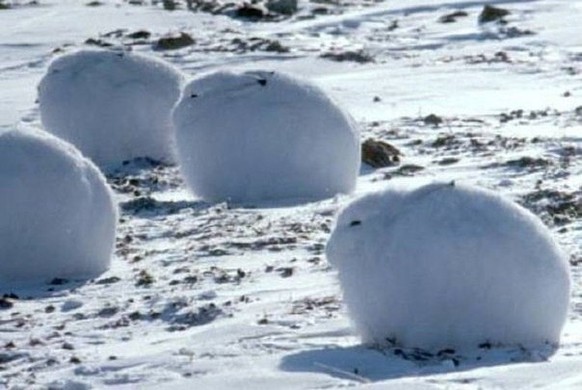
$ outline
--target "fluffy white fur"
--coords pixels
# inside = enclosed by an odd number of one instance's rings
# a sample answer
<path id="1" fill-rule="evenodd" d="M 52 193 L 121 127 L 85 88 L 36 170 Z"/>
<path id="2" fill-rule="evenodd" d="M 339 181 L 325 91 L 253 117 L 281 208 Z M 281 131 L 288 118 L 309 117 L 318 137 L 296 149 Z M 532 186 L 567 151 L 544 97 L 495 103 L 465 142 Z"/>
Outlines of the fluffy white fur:
<path id="1" fill-rule="evenodd" d="M 187 86 L 173 115 L 175 125 L 180 166 L 187 183 L 195 194 L 210 201 L 231 200 L 237 202 L 248 202 L 297 198 L 323 198 L 339 193 L 347 193 L 353 190 L 360 166 L 359 131 L 350 116 L 339 108 L 322 90 L 310 83 L 288 75 L 272 72 L 254 71 L 239 74 L 224 72 L 214 73 L 193 81 Z"/>
<path id="2" fill-rule="evenodd" d="M 181 73 L 170 65 L 154 58 L 128 52 L 119 52 L 96 50 L 83 50 L 56 58 L 39 84 L 39 101 L 42 122 L 46 130 L 72 143 L 102 168 L 114 167 L 124 161 L 139 157 L 147 157 L 168 162 L 174 162 L 173 131 L 170 115 L 172 107 L 179 98 L 183 80 Z"/>
<path id="3" fill-rule="evenodd" d="M 366 196 L 352 203 L 340 215 L 327 248 L 327 258 L 337 268 L 346 303 L 352 318 L 365 343 L 389 344 L 390 340 L 404 346 L 436 349 L 449 347 L 470 348 L 486 342 L 514 345 L 533 345 L 547 342 L 558 343 L 567 314 L 570 292 L 569 264 L 548 230 L 537 217 L 518 205 L 490 191 L 461 185 L 431 184 L 413 191 L 391 190 Z"/>
<path id="4" fill-rule="evenodd" d="M 29 131 L 10 131 L 0 132 L 0 287 L 20 283 L 36 283 L 48 281 L 54 278 L 80 279 L 95 276 L 108 269 L 113 252 L 117 219 L 117 210 L 112 193 L 103 176 L 93 163 L 81 155 L 73 146 L 45 133 Z"/>

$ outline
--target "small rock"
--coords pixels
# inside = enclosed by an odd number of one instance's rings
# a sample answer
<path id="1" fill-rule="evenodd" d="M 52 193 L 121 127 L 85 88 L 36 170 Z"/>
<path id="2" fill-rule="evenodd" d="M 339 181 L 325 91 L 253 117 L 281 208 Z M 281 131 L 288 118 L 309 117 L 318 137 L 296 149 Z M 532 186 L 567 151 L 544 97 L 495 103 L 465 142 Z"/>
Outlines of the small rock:
<path id="1" fill-rule="evenodd" d="M 256 5 L 245 3 L 243 5 L 236 9 L 235 14 L 238 17 L 251 19 L 255 20 L 264 18 L 269 12 L 264 8 Z"/>
<path id="2" fill-rule="evenodd" d="M 145 30 L 139 30 L 132 33 L 127 34 L 127 37 L 131 39 L 146 39 L 150 38 L 151 34 L 151 33 Z"/>
<path id="3" fill-rule="evenodd" d="M 432 125 L 436 127 L 443 123 L 443 118 L 434 114 L 430 114 L 423 118 L 423 122 L 427 125 Z"/>
<path id="4" fill-rule="evenodd" d="M 339 62 L 344 62 L 349 61 L 359 63 L 361 64 L 375 62 L 373 57 L 369 54 L 362 50 L 357 51 L 333 52 L 324 53 L 319 57 Z"/>
<path id="5" fill-rule="evenodd" d="M 79 364 L 81 363 L 81 359 L 75 356 L 72 356 L 69 361 L 70 363 L 75 364 Z"/>
<path id="6" fill-rule="evenodd" d="M 281 14 L 286 15 L 291 15 L 297 12 L 298 8 L 298 0 L 269 0 L 266 5 L 267 9 L 272 12 Z"/>
<path id="7" fill-rule="evenodd" d="M 441 16 L 438 21 L 441 23 L 452 23 L 456 22 L 458 18 L 463 17 L 467 17 L 468 13 L 464 11 L 455 11 L 455 12 Z"/>
<path id="8" fill-rule="evenodd" d="M 510 14 L 510 11 L 502 8 L 498 8 L 490 5 L 485 5 L 483 9 L 478 18 L 479 23 L 485 23 L 497 21 L 504 22 L 503 17 L 504 17 Z"/>
<path id="9" fill-rule="evenodd" d="M 175 0 L 163 0 L 163 8 L 166 10 L 171 11 L 176 10 L 177 6 Z"/>
<path id="10" fill-rule="evenodd" d="M 112 47 L 113 45 L 112 43 L 105 41 L 101 39 L 90 38 L 83 42 L 87 45 L 89 45 L 101 47 Z"/>
<path id="11" fill-rule="evenodd" d="M 280 275 L 281 277 L 286 278 L 291 277 L 294 273 L 294 268 L 292 267 L 283 267 L 279 269 Z"/>
<path id="12" fill-rule="evenodd" d="M 72 344 L 68 342 L 64 342 L 62 346 L 63 349 L 68 350 L 74 350 L 74 348 L 73 344 Z"/>
<path id="13" fill-rule="evenodd" d="M 362 161 L 374 168 L 380 168 L 398 165 L 400 162 L 400 157 L 402 154 L 397 148 L 386 142 L 372 139 L 367 139 L 362 145 Z"/>
<path id="14" fill-rule="evenodd" d="M 281 44 L 279 41 L 275 40 L 276 41 L 271 41 L 264 47 L 264 51 L 269 52 L 283 53 L 287 53 L 291 50 L 289 48 Z"/>
<path id="15" fill-rule="evenodd" d="M 135 285 L 138 287 L 142 286 L 146 287 L 149 286 L 154 283 L 155 280 L 151 274 L 150 274 L 145 270 L 141 270 L 138 275 L 138 277 Z"/>
<path id="16" fill-rule="evenodd" d="M 157 50 L 176 50 L 193 45 L 195 41 L 188 33 L 181 32 L 179 36 L 169 36 L 160 38 L 156 43 L 154 48 Z"/>
<path id="17" fill-rule="evenodd" d="M 116 276 L 112 276 L 107 278 L 101 279 L 95 282 L 95 284 L 102 285 L 111 284 L 119 282 L 121 280 L 120 278 Z"/>
<path id="18" fill-rule="evenodd" d="M 13 307 L 14 305 L 12 301 L 4 297 L 0 297 L 0 310 L 5 309 L 9 309 Z"/>
<path id="19" fill-rule="evenodd" d="M 417 172 L 424 170 L 425 168 L 421 166 L 413 164 L 408 164 L 400 167 L 394 174 L 401 176 L 411 176 Z"/>
<path id="20" fill-rule="evenodd" d="M 116 314 L 119 310 L 117 307 L 113 307 L 109 306 L 110 307 L 106 307 L 100 310 L 97 314 L 100 317 L 111 317 Z"/>
<path id="21" fill-rule="evenodd" d="M 441 165 L 451 165 L 459 162 L 460 161 L 459 158 L 451 157 L 446 157 L 438 161 L 438 164 Z"/>

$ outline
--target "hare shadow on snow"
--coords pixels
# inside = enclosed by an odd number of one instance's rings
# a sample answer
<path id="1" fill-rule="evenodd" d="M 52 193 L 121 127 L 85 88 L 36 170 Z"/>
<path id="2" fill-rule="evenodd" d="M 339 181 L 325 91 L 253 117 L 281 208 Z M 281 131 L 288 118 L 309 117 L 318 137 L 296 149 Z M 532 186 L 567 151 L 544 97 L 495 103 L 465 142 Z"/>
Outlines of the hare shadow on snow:
<path id="1" fill-rule="evenodd" d="M 434 353 L 418 349 L 410 349 L 394 347 L 381 349 L 359 345 L 348 347 L 331 347 L 300 352 L 285 356 L 282 360 L 279 367 L 284 371 L 291 372 L 307 372 L 325 374 L 339 379 L 350 380 L 363 383 L 369 383 L 411 377 L 420 377 L 438 374 L 461 373 L 480 368 L 507 365 L 519 363 L 530 363 L 548 360 L 557 350 L 557 346 L 545 345 L 535 349 L 527 349 L 520 347 L 493 348 L 485 342 L 482 347 L 471 351 L 466 351 L 459 353 L 451 349 L 447 349 Z"/>

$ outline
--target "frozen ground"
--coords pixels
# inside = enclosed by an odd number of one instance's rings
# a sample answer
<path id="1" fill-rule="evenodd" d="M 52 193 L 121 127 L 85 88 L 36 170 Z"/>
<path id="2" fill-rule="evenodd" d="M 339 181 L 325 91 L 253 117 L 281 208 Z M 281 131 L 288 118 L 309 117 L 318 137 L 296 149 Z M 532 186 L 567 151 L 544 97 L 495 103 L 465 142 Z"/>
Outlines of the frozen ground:
<path id="1" fill-rule="evenodd" d="M 162 166 L 148 161 L 135 161 L 108 175 L 120 202 L 122 213 L 116 255 L 110 272 L 86 284 L 57 280 L 38 291 L 14 291 L 0 300 L 0 388 L 87 388 L 91 387 L 142 388 L 335 388 L 352 386 L 428 389 L 451 388 L 582 388 L 582 294 L 580 276 L 582 228 L 581 219 L 582 41 L 579 24 L 582 2 L 567 0 L 527 1 L 489 1 L 512 11 L 504 28 L 478 25 L 476 20 L 484 2 L 443 0 L 378 1 L 359 7 L 348 1 L 342 6 L 303 2 L 298 16 L 271 22 L 246 22 L 226 16 L 180 10 L 170 12 L 149 4 L 140 6 L 114 0 L 92 8 L 77 0 L 41 0 L 37 6 L 21 5 L 0 12 L 0 126 L 20 123 L 39 127 L 35 88 L 54 52 L 82 46 L 90 38 L 93 43 L 131 46 L 135 50 L 164 58 L 193 75 L 226 67 L 242 69 L 257 67 L 296 72 L 310 78 L 341 102 L 361 124 L 363 139 L 371 137 L 389 142 L 402 152 L 400 166 L 361 170 L 357 192 L 363 194 L 395 182 L 414 185 L 435 179 L 454 180 L 481 185 L 508 195 L 543 217 L 570 256 L 574 280 L 571 309 L 560 349 L 556 352 L 485 348 L 467 356 L 449 350 L 433 357 L 420 350 L 370 349 L 359 346 L 342 305 L 336 278 L 322 253 L 337 209 L 350 200 L 347 196 L 315 203 L 264 208 L 250 208 L 205 203 L 189 197 L 175 167 Z M 190 34 L 196 43 L 178 50 L 160 50 L 159 37 L 182 32 Z M 468 13 L 453 23 L 439 23 L 439 18 L 459 9 Z M 314 9 L 328 7 L 328 15 L 309 18 Z"/>

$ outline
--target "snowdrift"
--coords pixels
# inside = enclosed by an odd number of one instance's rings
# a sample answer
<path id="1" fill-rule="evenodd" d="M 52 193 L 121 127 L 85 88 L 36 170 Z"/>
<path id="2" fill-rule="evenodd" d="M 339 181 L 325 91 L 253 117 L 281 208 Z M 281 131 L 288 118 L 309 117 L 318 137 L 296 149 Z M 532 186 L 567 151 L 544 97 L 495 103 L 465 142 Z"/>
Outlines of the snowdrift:
<path id="1" fill-rule="evenodd" d="M 229 200 L 239 202 L 304 198 L 323 198 L 352 191 L 358 174 L 360 162 L 359 132 L 350 116 L 344 112 L 316 86 L 285 74 L 261 71 L 239 73 L 217 72 L 193 81 L 187 86 L 173 114 L 175 124 L 179 162 L 187 183 L 195 194 L 209 201 Z"/>
<path id="2" fill-rule="evenodd" d="M 460 185 L 439 183 L 428 185 L 413 191 L 390 190 L 366 196 L 352 203 L 341 214 L 327 248 L 328 259 L 338 270 L 345 301 L 353 320 L 365 343 L 391 344 L 429 349 L 456 348 L 472 348 L 484 343 L 511 345 L 535 345 L 543 343 L 558 343 L 569 305 L 570 283 L 568 262 L 541 221 L 527 210 L 489 191 Z"/>
<path id="3" fill-rule="evenodd" d="M 82 50 L 61 57 L 52 62 L 39 85 L 39 101 L 42 122 L 47 131 L 72 143 L 102 168 L 115 166 L 124 161 L 139 157 L 146 157 L 167 162 L 174 162 L 173 132 L 170 115 L 172 107 L 179 98 L 183 80 L 181 73 L 172 66 L 154 58 L 128 52 Z"/>
<path id="4" fill-rule="evenodd" d="M 114 248 L 117 212 L 112 193 L 103 176 L 93 163 L 84 157 L 72 146 L 48 134 L 39 132 L 11 130 L 0 132 L 0 287 L 15 283 L 37 283 L 49 281 L 54 278 L 81 279 L 95 276 L 108 269 Z"/>

